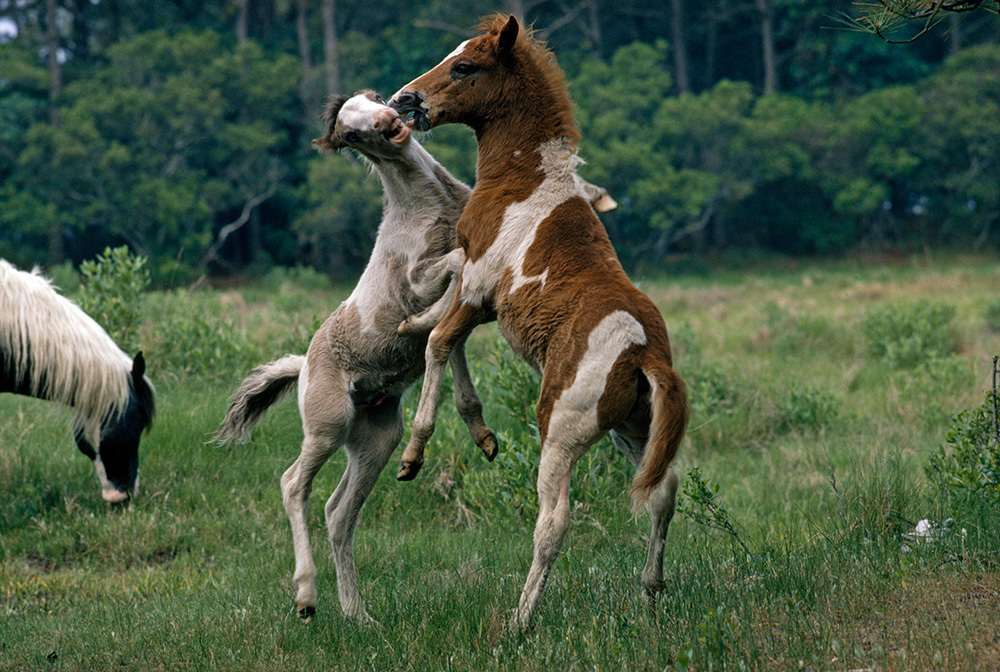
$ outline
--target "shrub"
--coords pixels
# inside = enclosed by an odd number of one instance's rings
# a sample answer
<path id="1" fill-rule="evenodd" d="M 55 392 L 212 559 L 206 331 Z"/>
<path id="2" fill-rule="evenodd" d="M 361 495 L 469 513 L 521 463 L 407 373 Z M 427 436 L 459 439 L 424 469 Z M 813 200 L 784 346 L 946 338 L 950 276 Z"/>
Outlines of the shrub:
<path id="1" fill-rule="evenodd" d="M 984 319 L 987 327 L 994 332 L 1000 332 L 1000 301 L 994 301 L 987 306 L 983 311 Z"/>
<path id="2" fill-rule="evenodd" d="M 865 314 L 861 325 L 868 354 L 876 359 L 883 359 L 894 368 L 911 368 L 934 357 L 945 357 L 953 352 L 955 345 L 955 337 L 950 323 L 956 311 L 951 306 L 921 300 L 916 302 L 896 302 L 877 309 L 870 310 Z"/>
<path id="3" fill-rule="evenodd" d="M 150 284 L 150 276 L 144 257 L 131 254 L 125 245 L 114 249 L 106 248 L 103 254 L 97 256 L 96 261 L 81 262 L 80 269 L 84 282 L 76 296 L 77 303 L 103 327 L 122 349 L 131 354 L 136 353 L 138 341 L 138 330 L 144 299 L 143 294 Z"/>
<path id="4" fill-rule="evenodd" d="M 232 323 L 220 317 L 215 303 L 203 301 L 200 295 L 180 291 L 156 296 L 151 322 L 154 326 L 144 331 L 144 344 L 153 357 L 147 357 L 158 372 L 171 374 L 177 377 L 195 376 L 220 379 L 241 376 L 258 363 L 263 355 Z"/>
<path id="5" fill-rule="evenodd" d="M 941 493 L 963 495 L 972 500 L 984 500 L 988 503 L 1000 504 L 1000 446 L 993 420 L 994 406 L 997 402 L 996 393 L 990 390 L 980 407 L 963 411 L 956 416 L 946 437 L 945 444 L 933 451 L 926 470 L 929 477 Z"/>
<path id="6" fill-rule="evenodd" d="M 793 386 L 788 396 L 778 402 L 779 424 L 779 429 L 786 431 L 798 430 L 813 431 L 821 429 L 827 426 L 838 418 L 840 414 L 840 403 L 839 399 L 827 391 L 808 386 L 804 387 Z"/>

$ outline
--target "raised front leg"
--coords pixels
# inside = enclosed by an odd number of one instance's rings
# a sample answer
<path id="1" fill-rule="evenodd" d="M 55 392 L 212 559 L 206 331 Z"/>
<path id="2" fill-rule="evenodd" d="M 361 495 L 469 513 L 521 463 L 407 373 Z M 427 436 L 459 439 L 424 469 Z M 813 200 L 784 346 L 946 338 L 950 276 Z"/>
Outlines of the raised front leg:
<path id="1" fill-rule="evenodd" d="M 426 358 L 424 379 L 420 399 L 411 432 L 411 436 L 402 456 L 402 463 L 397 476 L 398 480 L 413 480 L 422 465 L 425 445 L 433 433 L 443 371 L 445 366 L 456 346 L 464 341 L 475 327 L 487 319 L 487 315 L 483 308 L 460 302 L 461 291 L 459 287 L 458 297 L 443 320 L 430 334 L 425 353 Z"/>
<path id="2" fill-rule="evenodd" d="M 464 349 L 466 340 L 463 338 L 455 347 L 451 354 L 449 361 L 455 385 L 456 404 L 458 413 L 465 423 L 475 443 L 483 452 L 489 461 L 493 461 L 498 451 L 498 443 L 494 432 L 487 427 L 482 416 L 483 407 L 473 384 L 469 371 Z"/>
<path id="3" fill-rule="evenodd" d="M 433 304 L 420 313 L 409 316 L 398 326 L 398 333 L 403 334 L 425 333 L 432 330 L 446 315 L 454 300 L 458 285 L 458 277 L 465 260 L 465 253 L 460 247 L 439 258 L 428 266 L 415 269 L 411 275 L 411 287 L 416 295 L 427 301 L 436 299 Z M 439 295 L 441 285 L 450 278 L 449 283 L 443 294 Z"/>

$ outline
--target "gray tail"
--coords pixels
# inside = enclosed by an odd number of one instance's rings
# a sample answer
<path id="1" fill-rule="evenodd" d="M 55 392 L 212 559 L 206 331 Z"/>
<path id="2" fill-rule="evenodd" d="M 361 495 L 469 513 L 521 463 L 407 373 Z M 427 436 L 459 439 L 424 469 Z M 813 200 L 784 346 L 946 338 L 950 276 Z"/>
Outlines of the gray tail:
<path id="1" fill-rule="evenodd" d="M 300 355 L 288 355 L 280 359 L 257 367 L 243 381 L 234 393 L 229 409 L 221 426 L 214 436 L 214 440 L 220 443 L 230 443 L 234 441 L 244 443 L 249 440 L 252 428 L 258 423 L 268 409 L 296 386 L 307 357 Z"/>

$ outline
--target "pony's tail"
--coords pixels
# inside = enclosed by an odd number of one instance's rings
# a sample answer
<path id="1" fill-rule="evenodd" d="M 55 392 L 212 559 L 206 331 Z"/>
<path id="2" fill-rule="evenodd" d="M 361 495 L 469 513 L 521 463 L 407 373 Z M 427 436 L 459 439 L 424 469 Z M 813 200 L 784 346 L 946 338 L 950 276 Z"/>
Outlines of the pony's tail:
<path id="1" fill-rule="evenodd" d="M 642 459 L 632 483 L 631 494 L 634 512 L 638 512 L 661 482 L 675 456 L 686 429 L 689 413 L 685 384 L 681 378 L 665 360 L 648 354 L 641 368 L 650 385 L 651 422 L 649 436 Z"/>
<path id="2" fill-rule="evenodd" d="M 256 367 L 234 392 L 229 409 L 223 422 L 213 438 L 220 443 L 230 443 L 234 441 L 244 443 L 249 440 L 251 431 L 270 407 L 278 401 L 296 385 L 306 360 L 304 355 L 287 355 L 281 359 Z"/>

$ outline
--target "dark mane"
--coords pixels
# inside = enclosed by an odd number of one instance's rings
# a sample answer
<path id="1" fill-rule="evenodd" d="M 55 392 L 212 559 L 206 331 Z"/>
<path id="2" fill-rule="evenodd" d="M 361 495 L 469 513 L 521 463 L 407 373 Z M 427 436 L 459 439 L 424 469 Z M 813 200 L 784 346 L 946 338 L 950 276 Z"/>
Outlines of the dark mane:
<path id="1" fill-rule="evenodd" d="M 340 144 L 334 140 L 336 122 L 340 111 L 343 106 L 349 98 L 343 95 L 332 95 L 329 99 L 326 107 L 321 117 L 325 127 L 326 131 L 324 135 L 311 141 L 320 149 L 334 151 L 340 148 Z"/>
<path id="2" fill-rule="evenodd" d="M 521 25 L 514 49 L 530 63 L 540 79 L 539 85 L 547 91 L 557 106 L 556 112 L 560 125 L 560 134 L 574 146 L 578 145 L 580 134 L 574 115 L 574 106 L 570 97 L 565 75 L 560 67 L 554 54 L 543 41 L 535 39 L 533 27 Z M 490 35 L 495 40 L 510 17 L 502 12 L 482 18 L 476 29 Z"/>

